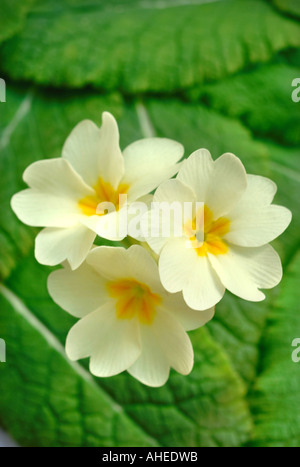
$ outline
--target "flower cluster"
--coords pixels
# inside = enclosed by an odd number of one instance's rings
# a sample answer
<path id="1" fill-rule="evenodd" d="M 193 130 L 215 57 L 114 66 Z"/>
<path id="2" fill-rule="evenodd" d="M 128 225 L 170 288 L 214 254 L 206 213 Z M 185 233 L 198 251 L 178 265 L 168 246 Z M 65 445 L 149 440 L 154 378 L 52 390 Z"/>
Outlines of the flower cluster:
<path id="1" fill-rule="evenodd" d="M 201 327 L 214 316 L 214 307 L 222 298 L 226 289 L 246 300 L 259 301 L 266 297 L 261 290 L 275 287 L 283 277 L 280 258 L 269 244 L 286 229 L 292 219 L 289 209 L 272 204 L 277 187 L 271 180 L 257 175 L 247 175 L 242 162 L 232 154 L 224 154 L 214 162 L 207 150 L 201 148 L 181 163 L 184 149 L 178 142 L 164 138 L 149 138 L 134 142 L 121 153 L 117 123 L 111 114 L 104 112 L 100 130 L 91 120 L 79 123 L 67 139 L 60 158 L 34 162 L 25 171 L 23 177 L 29 187 L 12 197 L 12 209 L 25 224 L 43 228 L 36 237 L 35 256 L 40 263 L 53 266 L 63 263 L 63 267 L 50 274 L 48 284 L 50 294 L 55 302 L 78 319 L 67 336 L 66 351 L 69 358 L 75 360 L 90 357 L 90 372 L 97 376 L 108 377 L 126 370 L 144 384 L 155 387 L 163 385 L 167 381 L 170 368 L 187 375 L 193 368 L 193 349 L 187 331 Z M 124 242 L 124 247 L 93 246 L 97 235 L 105 239 Z"/>

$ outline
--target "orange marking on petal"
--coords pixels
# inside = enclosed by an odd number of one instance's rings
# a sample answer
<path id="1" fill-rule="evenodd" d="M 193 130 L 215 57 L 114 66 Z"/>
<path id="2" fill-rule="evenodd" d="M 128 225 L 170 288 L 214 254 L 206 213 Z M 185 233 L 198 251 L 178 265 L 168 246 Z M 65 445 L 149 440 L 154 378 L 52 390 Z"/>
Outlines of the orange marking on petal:
<path id="1" fill-rule="evenodd" d="M 116 315 L 118 319 L 132 319 L 136 316 L 141 324 L 151 325 L 154 319 L 156 312 L 156 308 L 161 302 L 161 297 L 157 294 L 153 293 L 147 285 L 139 282 L 134 279 L 120 279 L 120 280 L 107 283 L 107 288 L 110 296 L 116 300 Z"/>
<path id="2" fill-rule="evenodd" d="M 185 231 L 199 256 L 205 256 L 209 253 L 216 255 L 226 254 L 228 251 L 228 246 L 226 242 L 223 238 L 229 231 L 230 227 L 230 220 L 224 217 L 221 217 L 214 221 L 213 212 L 205 205 L 197 215 L 198 219 L 195 219 L 191 222 L 190 220 L 185 226 Z M 195 229 L 196 224 L 198 229 L 204 231 L 204 240 L 201 244 L 197 239 L 197 234 L 191 232 L 191 228 Z"/>
<path id="3" fill-rule="evenodd" d="M 78 202 L 79 207 L 84 214 L 88 216 L 97 215 L 105 215 L 97 213 L 97 206 L 101 203 L 105 202 L 109 202 L 113 204 L 117 211 L 122 207 L 119 203 L 120 199 L 119 196 L 122 195 L 127 194 L 129 187 L 127 184 L 120 184 L 116 190 L 112 186 L 109 182 L 105 182 L 102 178 L 99 178 L 95 186 L 93 187 L 95 191 L 95 195 L 90 195 L 85 197 Z"/>

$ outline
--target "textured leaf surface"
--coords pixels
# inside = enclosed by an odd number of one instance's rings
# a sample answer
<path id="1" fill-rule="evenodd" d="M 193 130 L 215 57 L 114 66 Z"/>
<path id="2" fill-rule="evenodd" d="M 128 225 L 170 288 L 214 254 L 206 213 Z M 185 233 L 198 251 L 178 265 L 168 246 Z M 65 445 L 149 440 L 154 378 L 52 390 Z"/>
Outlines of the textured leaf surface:
<path id="1" fill-rule="evenodd" d="M 157 445 L 156 441 L 149 437 L 130 420 L 121 407 L 117 404 L 105 393 L 99 389 L 87 372 L 76 364 L 72 364 L 67 360 L 63 348 L 52 334 L 41 324 L 15 295 L 3 286 L 0 286 L 0 304 L 1 308 L 0 321 L 1 334 L 7 345 L 7 362 L 0 367 L 0 389 L 1 395 L 0 406 L 1 414 L 0 419 L 3 426 L 9 428 L 13 436 L 24 446 L 99 446 L 138 445 L 142 446 Z"/>
<path id="2" fill-rule="evenodd" d="M 268 142 L 266 144 L 271 156 L 270 163 L 271 177 L 278 185 L 279 189 L 275 199 L 277 204 L 281 204 L 287 206 L 291 209 L 293 216 L 292 222 L 285 234 L 274 242 L 276 248 L 280 253 L 286 267 L 296 251 L 300 249 L 300 199 L 299 195 L 300 189 L 300 147 L 286 148 Z"/>
<path id="3" fill-rule="evenodd" d="M 33 4 L 34 0 L 25 0 L 21 1 L 17 0 L 2 0 L 0 7 L 0 42 L 10 37 L 20 30 L 24 22 L 25 16 L 28 11 Z"/>
<path id="4" fill-rule="evenodd" d="M 162 135 L 182 141 L 185 147 L 187 156 L 200 147 L 209 148 L 214 160 L 225 152 L 231 152 L 237 155 L 241 159 L 249 173 L 267 173 L 269 164 L 269 151 L 263 143 L 254 139 L 250 131 L 241 123 L 235 119 L 229 118 L 201 104 L 193 103 L 189 104 L 179 99 L 172 98 L 163 101 L 156 99 L 151 99 L 146 102 L 147 111 L 158 136 Z"/>
<path id="5" fill-rule="evenodd" d="M 274 5 L 284 12 L 290 14 L 300 17 L 300 4 L 298 0 L 273 0 Z"/>
<path id="6" fill-rule="evenodd" d="M 292 82 L 296 77 L 300 76 L 300 68 L 288 66 L 284 64 L 258 66 L 253 71 L 234 76 L 210 85 L 205 86 L 198 90 L 201 101 L 222 113 L 239 119 L 258 136 L 271 138 L 281 144 L 294 145 L 300 144 L 299 120 L 299 108 L 293 101 L 291 96 L 293 91 Z"/>
<path id="7" fill-rule="evenodd" d="M 238 71 L 252 63 L 267 62 L 277 51 L 294 46 L 300 46 L 300 25 L 288 18 L 282 16 L 266 2 L 258 0 L 229 0 L 204 4 L 183 4 L 177 7 L 175 2 L 146 2 L 138 1 L 122 3 L 101 1 L 88 3 L 81 1 L 48 2 L 39 3 L 30 13 L 23 31 L 5 44 L 0 52 L 0 60 L 3 70 L 14 78 L 30 79 L 40 83 L 54 86 L 65 85 L 75 87 L 92 84 L 107 90 L 118 88 L 130 93 L 145 91 L 175 91 L 193 86 L 208 80 L 215 80 Z"/>
<path id="8" fill-rule="evenodd" d="M 269 293 L 265 302 L 257 303 L 253 303 L 244 301 L 226 292 L 225 296 L 216 308 L 216 314 L 213 320 L 207 326 L 212 337 L 219 343 L 229 356 L 235 368 L 240 376 L 244 379 L 249 387 L 255 379 L 257 367 L 259 363 L 260 353 L 259 345 L 264 329 L 271 298 Z"/>
<path id="9" fill-rule="evenodd" d="M 299 401 L 300 379 L 300 363 L 292 362 L 292 351 L 296 350 L 292 345 L 293 340 L 300 337 L 300 315 L 299 311 L 300 293 L 299 287 L 300 265 L 300 257 L 299 252 L 288 270 L 281 287 L 281 292 L 274 306 L 270 315 L 269 325 L 263 340 L 263 355 L 261 363 L 261 372 L 254 388 L 253 399 L 253 407 L 256 425 L 253 445 L 257 446 L 280 447 L 299 447 L 300 433 L 300 418 Z"/>

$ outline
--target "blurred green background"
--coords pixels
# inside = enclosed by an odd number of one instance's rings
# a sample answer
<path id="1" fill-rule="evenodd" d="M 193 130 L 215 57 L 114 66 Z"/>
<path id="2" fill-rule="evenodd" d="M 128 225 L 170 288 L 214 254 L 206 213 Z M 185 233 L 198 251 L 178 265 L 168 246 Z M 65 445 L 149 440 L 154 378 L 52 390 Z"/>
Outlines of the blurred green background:
<path id="1" fill-rule="evenodd" d="M 300 76 L 300 2 L 296 0 L 228 0 L 218 1 L 188 0 L 0 0 L 0 77 L 6 80 L 6 102 L 0 102 L 0 278 L 0 335 L 7 343 L 7 363 L 0 363 L 0 424 L 23 446 L 300 446 L 300 364 L 292 361 L 292 340 L 300 337 L 300 199 L 299 104 L 292 100 L 292 80 Z M 248 172 L 270 177 L 279 185 L 275 201 L 293 210 L 293 221 L 287 232 L 274 243 L 284 264 L 284 278 L 280 286 L 270 292 L 263 303 L 244 302 L 228 293 L 217 307 L 215 319 L 203 329 L 190 333 L 195 349 L 195 366 L 191 375 L 184 377 L 172 372 L 168 384 L 158 389 L 145 387 L 125 373 L 110 379 L 95 379 L 87 372 L 87 361 L 74 364 L 66 359 L 63 348 L 66 335 L 74 319 L 54 304 L 48 295 L 46 281 L 51 268 L 41 266 L 34 260 L 33 247 L 36 230 L 22 225 L 12 213 L 9 203 L 11 196 L 25 186 L 21 179 L 24 169 L 35 160 L 60 156 L 63 143 L 72 128 L 82 119 L 89 118 L 100 124 L 103 110 L 111 111 L 119 122 L 122 148 L 138 138 L 154 135 L 173 138 L 184 144 L 187 154 L 201 147 L 209 148 L 214 158 L 225 152 L 232 152 L 241 158 Z"/>

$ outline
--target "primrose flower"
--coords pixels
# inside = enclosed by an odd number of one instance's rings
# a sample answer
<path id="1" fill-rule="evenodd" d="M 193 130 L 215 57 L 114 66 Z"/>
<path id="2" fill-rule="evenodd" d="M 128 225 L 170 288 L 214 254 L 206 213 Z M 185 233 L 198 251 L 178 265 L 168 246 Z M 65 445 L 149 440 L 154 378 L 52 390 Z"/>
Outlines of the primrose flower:
<path id="1" fill-rule="evenodd" d="M 193 368 L 193 349 L 189 338 L 185 331 L 200 327 L 213 317 L 214 310 L 210 309 L 202 312 L 197 312 L 188 308 L 182 298 L 181 294 L 170 294 L 161 286 L 157 265 L 151 255 L 141 246 L 135 245 L 126 250 L 119 247 L 95 247 L 88 255 L 85 262 L 75 271 L 66 268 L 55 271 L 49 276 L 48 287 L 53 300 L 71 314 L 80 319 L 71 329 L 67 337 L 66 352 L 71 361 L 90 357 L 90 372 L 97 376 L 106 377 L 115 375 L 126 370 L 134 377 L 145 384 L 154 387 L 163 385 L 168 379 L 170 367 L 182 374 L 188 374 Z"/>
<path id="2" fill-rule="evenodd" d="M 169 237 L 161 235 L 151 236 L 148 231 L 159 232 L 161 219 L 152 215 L 155 208 L 142 218 L 142 230 L 149 245 L 159 256 L 159 272 L 162 283 L 166 290 L 173 293 L 182 291 L 184 299 L 189 307 L 199 310 L 210 308 L 220 301 L 226 289 L 244 299 L 251 301 L 261 301 L 266 297 L 259 289 L 272 288 L 280 282 L 282 275 L 281 261 L 278 255 L 268 243 L 272 241 L 286 229 L 291 220 L 291 212 L 284 207 L 271 204 L 277 189 L 275 183 L 264 177 L 253 175 L 247 175 L 242 162 L 232 154 L 224 154 L 214 162 L 209 152 L 203 148 L 193 153 L 182 165 L 176 179 L 164 182 L 156 191 L 153 202 L 158 204 L 166 202 L 170 205 L 175 201 L 183 204 L 188 203 L 192 206 L 191 217 L 179 217 L 172 222 Z"/>
<path id="3" fill-rule="evenodd" d="M 104 112 L 102 117 L 103 121 L 100 130 L 92 121 L 86 120 L 78 124 L 67 139 L 62 151 L 62 158 L 36 161 L 25 170 L 23 179 L 30 187 L 13 196 L 12 201 L 12 208 L 21 221 L 31 226 L 46 227 L 36 237 L 35 254 L 37 259 L 41 264 L 56 265 L 67 259 L 73 269 L 77 268 L 85 258 L 97 234 L 111 240 L 120 240 L 126 236 L 126 232 L 120 236 L 116 229 L 116 225 L 126 218 L 128 206 L 153 190 L 163 181 L 174 175 L 178 170 L 178 161 L 182 156 L 184 151 L 182 145 L 172 140 L 161 138 L 146 138 L 130 144 L 122 153 L 119 146 L 119 133 L 116 121 L 110 113 Z M 107 209 L 107 205 L 114 206 L 115 210 Z"/>

